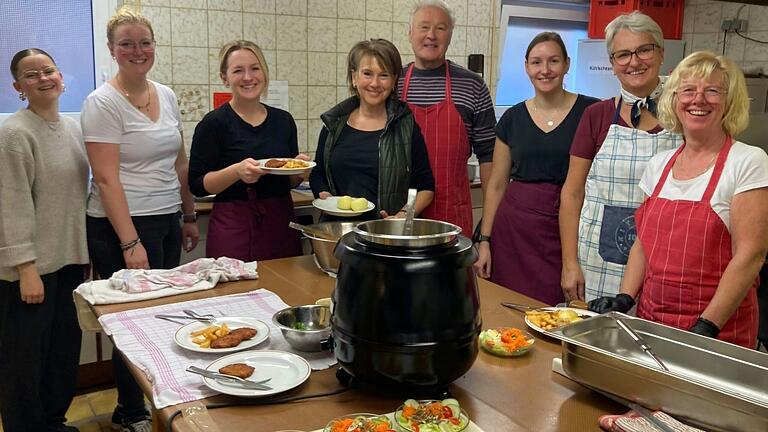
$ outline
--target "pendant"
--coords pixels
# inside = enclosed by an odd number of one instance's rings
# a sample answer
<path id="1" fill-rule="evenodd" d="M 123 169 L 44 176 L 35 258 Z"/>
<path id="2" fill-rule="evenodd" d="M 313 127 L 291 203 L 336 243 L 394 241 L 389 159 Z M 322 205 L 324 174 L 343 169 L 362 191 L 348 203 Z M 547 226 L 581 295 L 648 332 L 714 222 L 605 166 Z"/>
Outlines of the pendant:
<path id="1" fill-rule="evenodd" d="M 549 120 L 548 122 L 547 120 L 547 124 L 550 128 L 551 127 L 554 125 L 554 121 L 553 120 Z"/>

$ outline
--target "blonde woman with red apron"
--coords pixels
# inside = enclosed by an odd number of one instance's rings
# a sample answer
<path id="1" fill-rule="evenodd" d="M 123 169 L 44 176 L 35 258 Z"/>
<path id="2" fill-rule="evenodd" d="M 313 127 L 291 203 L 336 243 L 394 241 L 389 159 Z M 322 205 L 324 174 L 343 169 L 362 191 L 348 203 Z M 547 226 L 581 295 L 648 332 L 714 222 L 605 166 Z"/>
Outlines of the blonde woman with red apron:
<path id="1" fill-rule="evenodd" d="M 422 218 L 434 219 L 449 222 L 460 226 L 464 235 L 471 236 L 473 231 L 471 201 L 469 179 L 466 171 L 467 158 L 470 153 L 470 146 L 464 122 L 451 96 L 451 88 L 450 65 L 446 63 L 445 100 L 439 103 L 423 107 L 408 102 L 408 91 L 414 67 L 414 63 L 410 65 L 404 78 L 404 86 L 402 92 L 402 100 L 408 104 L 424 137 L 435 182 L 435 193 L 433 202 L 421 214 Z"/>
<path id="2" fill-rule="evenodd" d="M 658 152 L 678 147 L 682 142 L 682 136 L 665 130 L 655 133 L 620 125 L 619 121 L 621 107 L 624 102 L 621 96 L 616 104 L 615 112 L 605 140 L 595 156 L 586 180 L 584 203 L 581 211 L 579 225 L 578 253 L 584 276 L 585 296 L 587 301 L 608 294 L 614 294 L 618 292 L 630 249 L 636 237 L 634 214 L 644 197 L 638 183 L 648 161 Z"/>

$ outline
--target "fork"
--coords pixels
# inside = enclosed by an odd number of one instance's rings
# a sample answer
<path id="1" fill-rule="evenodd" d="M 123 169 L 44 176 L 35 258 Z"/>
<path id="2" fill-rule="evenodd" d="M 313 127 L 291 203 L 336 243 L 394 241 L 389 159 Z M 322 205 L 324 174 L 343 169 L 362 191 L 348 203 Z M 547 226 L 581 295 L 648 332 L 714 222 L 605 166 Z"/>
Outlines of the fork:
<path id="1" fill-rule="evenodd" d="M 264 384 L 268 382 L 272 379 L 270 378 L 259 381 L 253 381 L 241 378 L 236 376 L 223 374 L 193 366 L 189 366 L 186 371 L 196 374 L 219 381 L 238 383 L 248 388 L 252 388 L 260 390 L 272 390 L 272 388 Z"/>
<path id="2" fill-rule="evenodd" d="M 189 316 L 196 319 L 206 320 L 210 319 L 214 319 L 216 317 L 212 314 L 199 314 L 191 310 L 187 309 L 186 309 L 181 312 L 183 312 Z"/>

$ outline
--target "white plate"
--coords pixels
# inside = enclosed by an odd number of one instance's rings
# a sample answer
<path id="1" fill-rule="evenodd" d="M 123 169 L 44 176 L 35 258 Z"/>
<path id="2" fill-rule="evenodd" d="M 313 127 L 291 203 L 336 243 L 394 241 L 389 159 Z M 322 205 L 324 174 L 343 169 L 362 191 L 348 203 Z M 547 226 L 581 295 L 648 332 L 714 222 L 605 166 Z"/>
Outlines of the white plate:
<path id="1" fill-rule="evenodd" d="M 220 317 L 213 323 L 209 323 L 197 321 L 188 324 L 178 329 L 174 337 L 176 344 L 185 349 L 196 352 L 221 354 L 241 351 L 255 346 L 268 339 L 270 331 L 268 326 L 263 322 L 254 318 L 244 317 Z M 248 327 L 256 329 L 257 333 L 252 339 L 245 340 L 235 347 L 218 349 L 214 348 L 202 348 L 192 341 L 191 333 L 203 329 L 212 325 L 221 325 L 225 323 L 232 330 L 243 327 Z"/>
<path id="2" fill-rule="evenodd" d="M 271 377 L 267 385 L 273 388 L 270 390 L 262 390 L 245 388 L 235 383 L 225 383 L 208 378 L 202 377 L 204 384 L 212 390 L 229 395 L 251 397 L 263 397 L 283 392 L 299 386 L 309 378 L 311 371 L 310 365 L 304 358 L 292 353 L 273 350 L 265 350 L 261 351 L 248 351 L 236 353 L 220 358 L 208 365 L 207 370 L 218 372 L 221 367 L 234 363 L 244 363 L 256 369 L 248 379 L 254 381 L 260 381 Z"/>
<path id="3" fill-rule="evenodd" d="M 375 205 L 369 201 L 365 210 L 361 211 L 343 210 L 338 208 L 338 200 L 342 197 L 336 196 L 332 196 L 325 199 L 317 199 L 313 200 L 312 205 L 326 213 L 331 215 L 345 217 L 352 217 L 361 215 L 364 213 L 374 209 Z"/>
<path id="4" fill-rule="evenodd" d="M 317 165 L 314 161 L 302 161 L 308 164 L 308 166 L 303 168 L 293 168 L 289 169 L 281 168 L 269 168 L 264 165 L 271 159 L 290 160 L 294 158 L 268 158 L 258 160 L 261 168 L 266 171 L 270 174 L 281 175 L 292 175 L 301 174 Z"/>
<path id="5" fill-rule="evenodd" d="M 540 309 L 543 311 L 552 311 L 567 310 L 569 309 L 574 311 L 580 315 L 587 315 L 590 317 L 600 315 L 596 313 L 585 309 L 572 308 L 564 307 L 545 307 Z M 536 325 L 528 319 L 528 317 L 526 314 L 525 322 L 529 328 L 541 334 L 551 337 L 558 337 L 550 331 L 542 328 Z"/>

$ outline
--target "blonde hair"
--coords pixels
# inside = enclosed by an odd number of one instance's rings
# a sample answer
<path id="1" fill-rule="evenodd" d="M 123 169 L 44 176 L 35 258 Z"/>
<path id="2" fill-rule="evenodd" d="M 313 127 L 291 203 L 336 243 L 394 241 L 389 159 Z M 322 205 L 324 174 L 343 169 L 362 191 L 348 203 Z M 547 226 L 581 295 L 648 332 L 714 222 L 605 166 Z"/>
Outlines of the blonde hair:
<path id="1" fill-rule="evenodd" d="M 125 6 L 122 6 L 109 20 L 107 24 L 107 37 L 110 44 L 114 42 L 114 33 L 119 25 L 141 25 L 146 26 L 149 30 L 152 38 L 154 41 L 154 31 L 151 23 L 147 18 Z"/>
<path id="2" fill-rule="evenodd" d="M 733 136 L 746 129 L 749 119 L 749 100 L 744 75 L 738 66 L 729 58 L 717 55 L 708 51 L 698 51 L 689 55 L 679 63 L 665 84 L 658 106 L 658 120 L 660 125 L 668 130 L 679 133 L 683 131 L 681 123 L 675 112 L 675 93 L 683 79 L 710 79 L 715 70 L 719 70 L 723 76 L 723 86 L 727 93 L 725 99 L 722 127 L 726 134 Z"/>
<path id="3" fill-rule="evenodd" d="M 235 40 L 225 44 L 219 51 L 219 69 L 222 79 L 226 76 L 226 72 L 228 67 L 228 60 L 230 55 L 234 52 L 240 50 L 247 50 L 253 53 L 256 57 L 264 74 L 264 88 L 262 94 L 262 96 L 267 94 L 269 83 L 269 70 L 263 53 L 260 47 L 253 42 L 245 40 Z"/>

